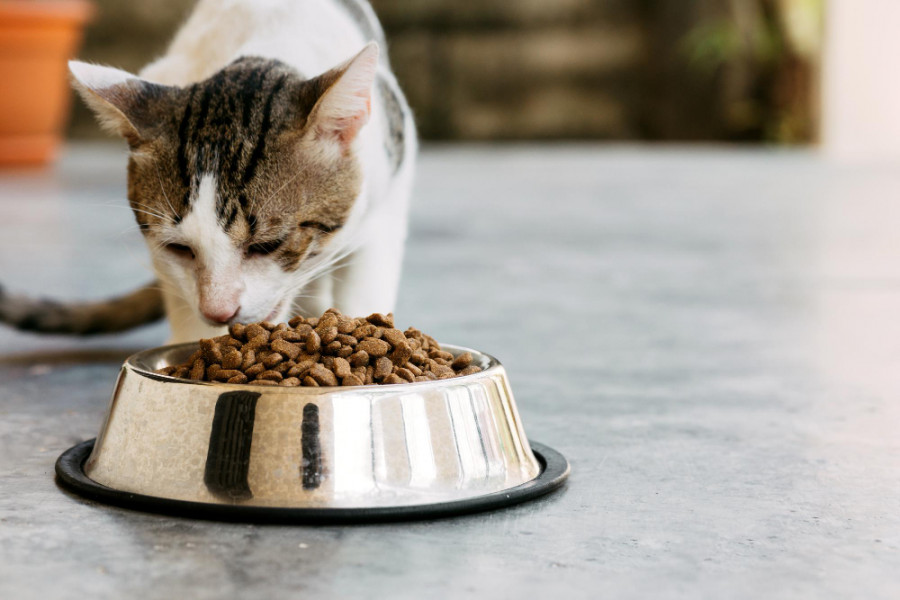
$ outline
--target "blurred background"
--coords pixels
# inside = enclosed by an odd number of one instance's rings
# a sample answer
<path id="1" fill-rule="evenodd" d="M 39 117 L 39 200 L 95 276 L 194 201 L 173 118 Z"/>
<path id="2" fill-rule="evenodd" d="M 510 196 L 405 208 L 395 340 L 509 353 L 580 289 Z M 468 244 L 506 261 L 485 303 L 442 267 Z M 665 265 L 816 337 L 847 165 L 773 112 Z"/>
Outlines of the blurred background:
<path id="1" fill-rule="evenodd" d="M 818 122 L 817 81 L 822 44 L 823 0 L 371 0 L 387 31 L 392 62 L 417 116 L 423 138 L 440 140 L 549 139 L 730 140 L 796 143 L 816 139 Z M 83 58 L 136 71 L 162 51 L 195 0 L 155 0 L 151 2 L 95 1 L 97 11 L 79 55 Z M 69 129 L 73 138 L 102 136 L 85 108 L 77 103 Z"/>
<path id="2" fill-rule="evenodd" d="M 371 0 L 387 31 L 393 65 L 414 109 L 425 140 L 606 140 L 755 142 L 792 145 L 818 143 L 840 155 L 900 154 L 900 90 L 891 62 L 900 50 L 895 31 L 900 22 L 900 1 L 883 0 Z M 88 22 L 80 47 L 77 33 L 58 52 L 134 71 L 160 55 L 196 0 L 155 0 L 151 2 L 123 2 L 119 0 L 0 0 L 0 116 L 0 128 L 17 132 L 23 121 L 18 115 L 49 94 L 28 92 L 15 102 L 12 92 L 22 87 L 2 69 L 17 71 L 33 87 L 38 59 L 23 61 L 22 56 L 44 56 L 51 44 L 36 33 L 31 51 L 15 47 L 13 41 L 34 29 L 34 7 L 69 6 L 74 20 Z M 68 138 L 86 139 L 104 136 L 82 103 L 62 102 L 49 121 L 65 125 Z M 58 96 L 71 99 L 61 58 L 47 82 L 60 88 Z M 5 141 L 0 130 L 0 163 L 8 147 L 41 141 L 34 138 Z"/>

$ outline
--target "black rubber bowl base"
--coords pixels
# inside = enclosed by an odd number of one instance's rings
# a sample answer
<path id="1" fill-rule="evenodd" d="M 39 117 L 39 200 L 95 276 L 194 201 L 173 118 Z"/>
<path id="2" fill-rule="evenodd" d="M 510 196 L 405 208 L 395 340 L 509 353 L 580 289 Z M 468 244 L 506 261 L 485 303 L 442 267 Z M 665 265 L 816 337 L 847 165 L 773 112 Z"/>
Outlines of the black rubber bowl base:
<path id="1" fill-rule="evenodd" d="M 537 478 L 516 487 L 475 497 L 444 502 L 408 506 L 357 508 L 304 508 L 270 507 L 233 504 L 216 504 L 170 499 L 120 491 L 101 485 L 84 475 L 83 466 L 93 449 L 96 440 L 92 439 L 74 446 L 63 453 L 56 462 L 57 482 L 64 488 L 86 498 L 103 503 L 141 511 L 184 517 L 211 520 L 264 523 L 322 524 L 351 523 L 369 523 L 442 518 L 502 508 L 537 498 L 560 488 L 565 482 L 569 473 L 569 466 L 565 457 L 551 448 L 531 441 L 532 449 L 542 469 Z"/>

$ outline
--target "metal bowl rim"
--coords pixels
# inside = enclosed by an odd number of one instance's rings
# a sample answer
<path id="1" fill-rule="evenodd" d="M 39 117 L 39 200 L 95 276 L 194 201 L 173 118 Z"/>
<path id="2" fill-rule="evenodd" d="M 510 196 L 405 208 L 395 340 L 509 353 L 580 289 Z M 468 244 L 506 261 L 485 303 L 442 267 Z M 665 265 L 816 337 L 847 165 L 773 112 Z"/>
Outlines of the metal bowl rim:
<path id="1" fill-rule="evenodd" d="M 441 344 L 441 349 L 457 354 L 467 352 L 472 354 L 474 361 L 481 357 L 487 360 L 488 366 L 479 372 L 440 380 L 394 384 L 371 384 L 359 386 L 322 386 L 318 387 L 304 386 L 289 387 L 285 386 L 255 386 L 251 384 L 231 384 L 224 382 L 201 381 L 174 377 L 158 373 L 146 366 L 152 356 L 192 346 L 198 348 L 198 342 L 186 342 L 155 347 L 141 351 L 130 356 L 125 360 L 124 365 L 132 371 L 146 378 L 171 384 L 194 385 L 213 387 L 224 390 L 248 390 L 268 393 L 279 393 L 320 395 L 324 393 L 354 393 L 404 389 L 414 389 L 419 390 L 430 387 L 442 387 L 448 385 L 469 382 L 503 372 L 502 364 L 492 355 L 466 347 L 449 344 Z"/>

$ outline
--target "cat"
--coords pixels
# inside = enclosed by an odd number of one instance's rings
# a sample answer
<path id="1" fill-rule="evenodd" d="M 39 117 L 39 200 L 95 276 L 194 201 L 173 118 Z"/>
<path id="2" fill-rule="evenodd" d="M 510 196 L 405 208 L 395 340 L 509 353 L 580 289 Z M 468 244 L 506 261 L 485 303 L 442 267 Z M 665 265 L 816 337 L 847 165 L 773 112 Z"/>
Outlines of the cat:
<path id="1" fill-rule="evenodd" d="M 151 255 L 156 281 L 122 297 L 100 302 L 68 304 L 5 294 L 0 288 L 0 319 L 22 330 L 86 335 L 122 331 L 168 316 L 172 343 L 219 335 L 234 322 L 284 321 L 293 314 L 317 315 L 332 306 L 351 316 L 393 311 L 400 274 L 417 143 L 413 116 L 390 68 L 383 32 L 371 6 L 364 0 L 200 0 L 164 54 L 136 75 L 114 68 L 73 61 L 69 64 L 74 86 L 105 128 L 124 137 L 129 147 L 128 200 Z"/>

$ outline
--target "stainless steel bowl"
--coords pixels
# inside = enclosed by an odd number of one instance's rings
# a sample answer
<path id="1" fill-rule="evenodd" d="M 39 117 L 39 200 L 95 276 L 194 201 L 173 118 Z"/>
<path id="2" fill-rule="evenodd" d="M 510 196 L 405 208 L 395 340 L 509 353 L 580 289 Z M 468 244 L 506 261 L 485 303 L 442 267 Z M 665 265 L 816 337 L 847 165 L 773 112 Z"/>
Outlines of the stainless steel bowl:
<path id="1" fill-rule="evenodd" d="M 182 344 L 149 350 L 130 357 L 122 367 L 102 429 L 80 474 L 89 484 L 127 494 L 212 506 L 271 507 L 295 509 L 347 509 L 433 505 L 489 496 L 533 485 L 547 465 L 536 458 L 523 429 L 504 368 L 491 356 L 461 347 L 443 346 L 453 354 L 469 351 L 483 371 L 471 375 L 429 382 L 351 387 L 289 388 L 188 381 L 154 373 L 157 368 L 182 362 L 197 348 L 196 344 Z M 569 470 L 565 464 L 565 473 L 556 472 L 556 488 Z"/>

